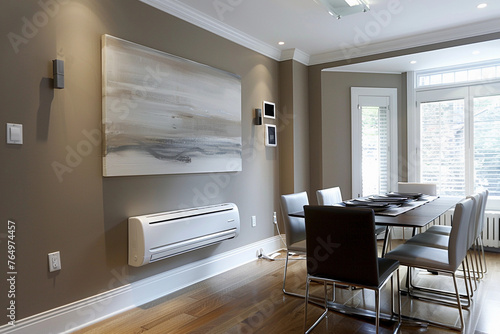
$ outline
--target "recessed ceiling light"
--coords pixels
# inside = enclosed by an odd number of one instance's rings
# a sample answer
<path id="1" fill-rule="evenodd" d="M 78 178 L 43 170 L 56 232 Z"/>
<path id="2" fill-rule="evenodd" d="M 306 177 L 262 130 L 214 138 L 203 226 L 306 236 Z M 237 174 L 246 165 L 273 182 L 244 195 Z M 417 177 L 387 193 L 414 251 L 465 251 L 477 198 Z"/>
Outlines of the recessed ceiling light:
<path id="1" fill-rule="evenodd" d="M 473 55 L 477 55 L 480 54 L 480 51 L 476 50 L 472 52 Z"/>
<path id="2" fill-rule="evenodd" d="M 487 7 L 487 4 L 486 3 L 482 3 L 476 6 L 478 7 L 476 8 L 481 9 Z"/>
<path id="3" fill-rule="evenodd" d="M 277 43 L 280 45 L 284 45 L 286 43 L 282 41 L 281 41 Z"/>
<path id="4" fill-rule="evenodd" d="M 418 62 L 416 60 L 412 60 L 411 62 L 410 60 L 410 64 L 415 64 Z"/>

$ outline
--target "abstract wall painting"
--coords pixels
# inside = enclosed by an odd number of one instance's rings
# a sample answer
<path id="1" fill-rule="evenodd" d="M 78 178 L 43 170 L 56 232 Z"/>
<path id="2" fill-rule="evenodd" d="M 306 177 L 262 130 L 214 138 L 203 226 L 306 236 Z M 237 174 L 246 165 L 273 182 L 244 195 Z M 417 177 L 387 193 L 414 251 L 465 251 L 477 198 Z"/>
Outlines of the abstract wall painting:
<path id="1" fill-rule="evenodd" d="M 233 74 L 108 35 L 102 35 L 103 119 L 104 144 L 103 155 L 103 176 L 121 176 L 221 172 L 242 171 L 241 106 L 241 78 Z"/>

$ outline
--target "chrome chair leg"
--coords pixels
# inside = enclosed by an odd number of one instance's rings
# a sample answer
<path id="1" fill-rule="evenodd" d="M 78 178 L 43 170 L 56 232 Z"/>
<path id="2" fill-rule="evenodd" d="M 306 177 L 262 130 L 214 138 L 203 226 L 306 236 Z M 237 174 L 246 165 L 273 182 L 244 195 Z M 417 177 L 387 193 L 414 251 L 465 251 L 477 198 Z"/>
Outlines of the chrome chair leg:
<path id="1" fill-rule="evenodd" d="M 288 251 L 286 251 L 286 255 L 284 271 L 283 283 L 282 290 L 285 294 L 289 294 L 288 293 L 285 289 L 286 279 L 287 269 L 289 257 L 289 255 Z"/>
<path id="2" fill-rule="evenodd" d="M 375 322 L 376 330 L 376 334 L 379 334 L 379 325 L 380 319 L 379 321 L 380 313 L 380 289 L 376 289 L 378 290 L 375 290 L 375 299 L 376 317 Z"/>
<path id="3" fill-rule="evenodd" d="M 310 281 L 309 278 L 307 278 L 306 283 L 305 301 L 304 310 L 304 333 L 307 333 L 307 312 L 309 300 L 309 285 Z"/>
<path id="4" fill-rule="evenodd" d="M 482 259 L 482 263 L 484 263 L 484 268 L 482 268 L 483 275 L 487 273 L 487 263 L 485 257 L 484 247 L 484 243 L 483 239 L 482 234 L 480 234 L 478 239 L 480 240 L 478 241 L 481 249 Z"/>
<path id="5" fill-rule="evenodd" d="M 325 310 L 319 318 L 315 321 L 311 327 L 307 328 L 307 308 L 309 301 L 309 286 L 311 281 L 312 280 L 308 277 L 306 281 L 306 292 L 305 297 L 304 328 L 304 333 L 307 334 L 311 332 L 327 314 L 328 313 L 327 286 L 326 282 L 324 282 L 324 304 Z"/>
<path id="6" fill-rule="evenodd" d="M 456 304 L 448 300 L 448 298 L 454 298 L 455 293 L 449 291 L 424 287 L 413 284 L 412 277 L 412 267 L 408 267 L 407 280 L 409 283 L 409 287 L 406 291 L 410 297 L 425 300 L 429 300 L 445 305 L 452 306 L 456 306 Z M 470 285 L 467 272 L 467 266 L 463 260 L 462 265 L 463 276 L 466 293 L 464 294 L 459 294 L 460 298 L 468 302 L 465 304 L 461 307 L 468 308 L 471 304 L 471 293 L 469 289 Z M 434 294 L 441 296 L 446 299 L 435 298 L 420 296 L 416 295 L 412 290 L 419 291 Z M 456 278 L 455 273 L 452 275 Z"/>
<path id="7" fill-rule="evenodd" d="M 457 283 L 455 273 L 453 273 L 452 276 L 453 276 L 453 280 L 456 293 L 457 308 L 458 308 L 460 319 L 461 324 L 460 329 L 462 332 L 465 326 L 462 308 L 460 297 L 460 296 Z"/>

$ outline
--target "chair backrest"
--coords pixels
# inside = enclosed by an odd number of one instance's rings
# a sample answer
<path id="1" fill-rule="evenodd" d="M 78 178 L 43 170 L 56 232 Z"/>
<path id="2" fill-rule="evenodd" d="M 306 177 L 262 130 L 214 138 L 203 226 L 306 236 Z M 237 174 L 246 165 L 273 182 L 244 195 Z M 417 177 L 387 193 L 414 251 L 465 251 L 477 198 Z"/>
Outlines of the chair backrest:
<path id="1" fill-rule="evenodd" d="M 296 217 L 290 217 L 289 213 L 299 212 L 304 210 L 304 205 L 309 205 L 308 196 L 306 192 L 297 193 L 285 195 L 281 195 L 281 206 L 285 229 L 286 241 L 287 245 L 292 245 L 292 244 L 300 241 L 305 240 L 306 236 L 305 231 L 305 222 L 304 218 Z"/>
<path id="2" fill-rule="evenodd" d="M 317 200 L 319 205 L 333 205 L 342 202 L 342 197 L 340 187 L 333 187 L 331 188 L 321 189 L 316 191 Z"/>
<path id="3" fill-rule="evenodd" d="M 474 203 L 472 199 L 468 198 L 456 204 L 453 217 L 452 226 L 448 247 L 449 264 L 456 269 L 461 263 L 465 257 L 468 249 L 469 249 L 468 241 L 469 229 Z"/>
<path id="4" fill-rule="evenodd" d="M 377 247 L 375 233 L 375 219 L 373 210 L 369 209 L 336 207 L 332 206 L 305 206 L 307 257 L 307 270 L 309 275 L 326 277 L 345 282 L 370 286 L 379 286 L 378 260 Z"/>
<path id="5" fill-rule="evenodd" d="M 478 226 L 480 222 L 480 209 L 482 200 L 482 196 L 478 193 L 466 197 L 473 201 L 473 206 L 470 219 L 468 231 L 468 247 L 470 248 L 476 239 L 477 238 L 477 234 Z"/>
<path id="6" fill-rule="evenodd" d="M 416 192 L 428 195 L 435 196 L 437 193 L 437 186 L 436 184 L 428 183 L 423 183 L 403 182 L 398 182 L 398 192 L 405 193 L 412 193 Z"/>
<path id="7" fill-rule="evenodd" d="M 490 192 L 486 189 L 479 193 L 482 199 L 481 200 L 481 205 L 479 209 L 479 222 L 477 227 L 476 236 L 480 236 L 479 235 L 483 230 L 485 225 L 484 220 L 485 222 L 485 210 L 489 193 Z"/>

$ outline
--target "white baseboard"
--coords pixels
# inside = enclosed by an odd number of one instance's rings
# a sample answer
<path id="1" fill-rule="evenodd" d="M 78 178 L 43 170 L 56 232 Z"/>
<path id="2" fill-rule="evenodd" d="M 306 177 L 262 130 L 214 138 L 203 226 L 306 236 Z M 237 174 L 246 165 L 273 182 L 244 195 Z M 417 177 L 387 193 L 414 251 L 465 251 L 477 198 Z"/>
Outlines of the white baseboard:
<path id="1" fill-rule="evenodd" d="M 0 334 L 12 333 L 17 334 L 30 334 L 34 333 L 45 334 L 68 333 L 100 321 L 125 311 L 144 304 L 196 283 L 257 259 L 257 250 L 262 249 L 264 253 L 268 254 L 282 248 L 280 236 L 275 236 L 236 249 L 231 251 L 188 264 L 166 272 L 104 292 L 100 294 L 23 319 L 16 321 L 14 325 L 4 325 L 0 327 Z"/>

